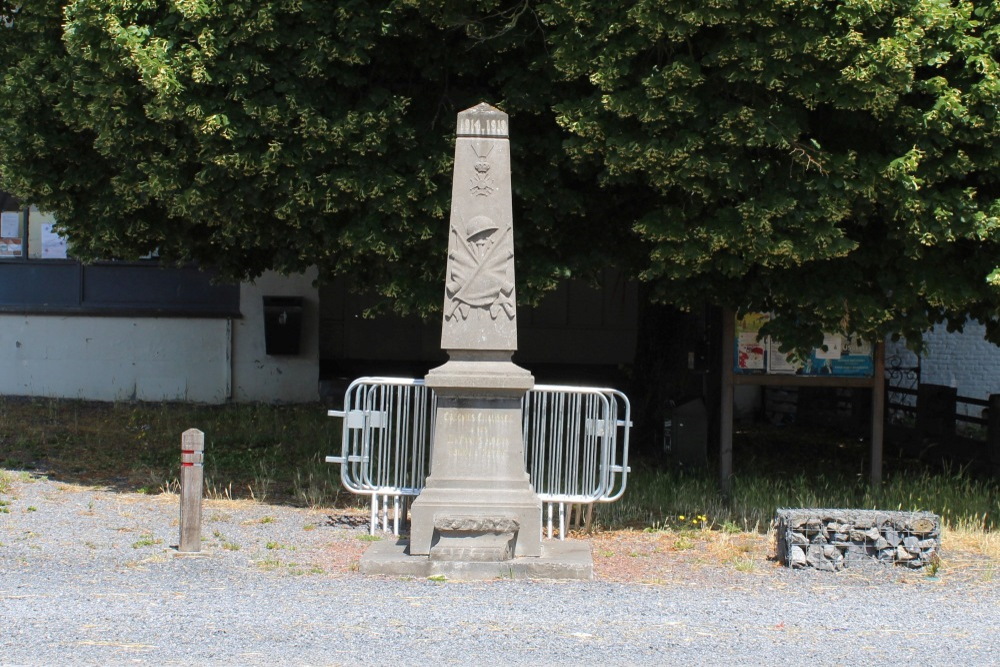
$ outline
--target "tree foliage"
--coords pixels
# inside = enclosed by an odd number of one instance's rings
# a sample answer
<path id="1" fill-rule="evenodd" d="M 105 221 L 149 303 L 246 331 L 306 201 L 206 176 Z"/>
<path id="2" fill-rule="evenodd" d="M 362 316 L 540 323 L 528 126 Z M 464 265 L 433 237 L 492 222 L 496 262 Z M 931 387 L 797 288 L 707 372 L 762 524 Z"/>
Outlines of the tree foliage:
<path id="1" fill-rule="evenodd" d="M 612 230 L 598 230 L 593 248 L 566 221 L 608 207 L 589 186 L 594 176 L 568 164 L 551 107 L 557 97 L 538 72 L 546 68 L 538 26 L 505 30 L 507 16 L 484 9 L 480 20 L 451 15 L 448 9 L 411 3 L 249 1 L 223 2 L 134 2 L 130 0 L 40 0 L 23 9 L 13 32 L 23 37 L 0 44 L 2 129 L 0 172 L 7 188 L 55 213 L 80 257 L 136 257 L 156 248 L 168 260 L 205 262 L 235 277 L 250 277 L 270 268 L 290 273 L 318 263 L 325 277 L 343 273 L 391 298 L 400 310 L 441 307 L 455 112 L 489 98 L 516 118 L 514 129 L 519 212 L 534 228 L 519 234 L 520 281 L 526 293 L 551 288 L 560 277 L 600 265 Z M 488 48 L 476 30 L 492 31 Z"/>
<path id="2" fill-rule="evenodd" d="M 999 4 L 924 0 L 763 0 L 510 1 L 399 0 L 395 2 L 279 0 L 36 0 L 20 8 L 10 38 L 0 41 L 0 179 L 8 190 L 57 213 L 78 254 L 131 257 L 156 248 L 169 260 L 211 262 L 233 276 L 252 276 L 269 267 L 291 272 L 318 263 L 324 276 L 346 273 L 389 298 L 400 310 L 440 307 L 455 112 L 486 99 L 511 114 L 519 282 L 523 296 L 535 296 L 562 278 L 613 265 L 648 282 L 653 298 L 685 307 L 707 302 L 778 313 L 772 327 L 783 341 L 809 346 L 821 329 L 854 331 L 872 337 L 898 331 L 915 340 L 932 323 L 975 316 L 997 340 L 1000 145 Z"/>
<path id="3" fill-rule="evenodd" d="M 565 2 L 552 5 L 553 56 L 561 72 L 590 81 L 590 94 L 558 105 L 560 123 L 575 136 L 566 148 L 572 156 L 601 156 L 607 182 L 630 182 L 653 194 L 651 204 L 634 223 L 634 230 L 651 245 L 643 276 L 655 282 L 661 298 L 678 304 L 722 297 L 737 307 L 775 311 L 785 317 L 776 328 L 785 340 L 815 340 L 816 325 L 872 335 L 899 330 L 916 340 L 928 326 L 949 316 L 958 325 L 967 312 L 989 323 L 996 339 L 999 144 L 998 5 L 930 1 L 762 2 L 695 2 L 646 0 L 632 3 Z"/>

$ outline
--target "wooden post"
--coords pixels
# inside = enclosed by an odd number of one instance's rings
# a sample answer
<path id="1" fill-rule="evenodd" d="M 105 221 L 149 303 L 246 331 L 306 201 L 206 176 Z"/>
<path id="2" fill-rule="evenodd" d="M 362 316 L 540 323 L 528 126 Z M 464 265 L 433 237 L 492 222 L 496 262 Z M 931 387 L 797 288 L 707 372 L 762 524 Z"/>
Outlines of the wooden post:
<path id="1" fill-rule="evenodd" d="M 874 361 L 873 376 L 872 380 L 871 441 L 870 481 L 872 486 L 880 485 L 882 479 L 885 406 L 885 366 L 884 341 L 878 341 L 873 347 Z"/>
<path id="2" fill-rule="evenodd" d="M 204 475 L 203 471 L 204 433 L 197 429 L 189 429 L 182 434 L 182 443 L 180 483 L 181 487 L 180 500 L 180 537 L 178 551 L 182 553 L 200 553 L 201 543 L 202 494 Z"/>
<path id="3" fill-rule="evenodd" d="M 731 493 L 733 466 L 732 441 L 733 437 L 734 401 L 734 351 L 735 329 L 735 313 L 729 309 L 723 309 L 721 389 L 720 408 L 720 443 L 719 478 L 720 490 L 723 496 L 728 499 Z"/>
<path id="4" fill-rule="evenodd" d="M 987 458 L 992 469 L 992 475 L 1000 480 L 1000 394 L 990 394 L 988 398 L 987 451 Z"/>

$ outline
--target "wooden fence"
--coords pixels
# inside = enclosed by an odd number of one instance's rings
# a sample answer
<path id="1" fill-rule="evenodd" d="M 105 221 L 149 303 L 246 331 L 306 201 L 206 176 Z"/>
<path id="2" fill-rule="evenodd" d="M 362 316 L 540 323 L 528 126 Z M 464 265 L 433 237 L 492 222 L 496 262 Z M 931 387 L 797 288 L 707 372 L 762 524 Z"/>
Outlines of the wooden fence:
<path id="1" fill-rule="evenodd" d="M 906 454 L 930 461 L 950 461 L 977 471 L 985 471 L 1000 478 L 1000 394 L 992 394 L 986 400 L 959 396 L 955 387 L 929 384 L 921 384 L 915 389 L 887 386 L 887 413 L 895 418 L 889 420 L 886 429 L 887 440 L 902 449 Z M 900 414 L 908 417 L 900 420 Z"/>

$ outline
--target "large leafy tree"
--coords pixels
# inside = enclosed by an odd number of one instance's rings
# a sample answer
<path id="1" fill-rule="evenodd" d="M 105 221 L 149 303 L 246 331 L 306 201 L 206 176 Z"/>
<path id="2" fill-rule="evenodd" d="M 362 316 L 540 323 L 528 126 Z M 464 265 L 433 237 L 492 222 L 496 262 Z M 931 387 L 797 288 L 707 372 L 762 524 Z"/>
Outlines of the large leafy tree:
<path id="1" fill-rule="evenodd" d="M 343 274 L 385 296 L 397 309 L 425 311 L 441 307 L 455 113 L 486 99 L 512 114 L 519 218 L 532 221 L 518 232 L 519 282 L 525 295 L 549 289 L 565 275 L 597 271 L 617 230 L 601 225 L 588 237 L 567 220 L 599 215 L 612 206 L 593 189 L 593 166 L 573 166 L 561 149 L 562 136 L 550 108 L 559 98 L 538 25 L 517 24 L 519 13 L 487 8 L 476 18 L 417 3 L 250 1 L 212 2 L 36 1 L 20 9 L 9 38 L 0 42 L 0 176 L 7 189 L 56 213 L 78 257 L 135 257 L 156 249 L 167 260 L 204 262 L 234 277 L 248 277 L 270 268 L 290 272 L 318 263 L 324 277 Z"/>
<path id="2" fill-rule="evenodd" d="M 686 307 L 707 302 L 779 313 L 772 327 L 783 341 L 808 346 L 822 329 L 855 331 L 873 338 L 897 330 L 915 341 L 931 323 L 977 317 L 1000 341 L 998 250 L 1000 151 L 997 3 L 927 0 L 759 0 L 507 1 L 400 0 L 392 1 L 35 0 L 22 6 L 0 47 L 0 177 L 6 188 L 57 213 L 79 254 L 133 256 L 157 247 L 166 258 L 210 262 L 235 276 L 249 276 L 268 268 L 290 271 L 318 263 L 324 274 L 349 273 L 405 310 L 439 306 L 454 113 L 485 99 L 511 113 L 518 229 L 518 274 L 523 296 L 537 294 L 561 278 L 615 264 L 646 281 L 651 299 Z"/>
<path id="3" fill-rule="evenodd" d="M 632 228 L 650 245 L 649 261 L 643 271 L 664 301 L 689 304 L 705 298 L 738 307 L 775 311 L 785 317 L 774 326 L 785 341 L 815 342 L 817 325 L 875 336 L 899 330 L 916 342 L 929 325 L 946 319 L 959 326 L 968 313 L 986 322 L 993 339 L 1000 340 L 997 316 L 1000 137 L 999 4 L 970 2 L 849 0 L 841 2 L 698 2 L 642 0 L 632 3 L 562 2 L 551 4 L 553 58 L 562 73 L 591 82 L 590 94 L 558 104 L 559 121 L 575 137 L 566 144 L 570 155 L 603 160 L 605 183 L 631 183 L 652 196 Z"/>

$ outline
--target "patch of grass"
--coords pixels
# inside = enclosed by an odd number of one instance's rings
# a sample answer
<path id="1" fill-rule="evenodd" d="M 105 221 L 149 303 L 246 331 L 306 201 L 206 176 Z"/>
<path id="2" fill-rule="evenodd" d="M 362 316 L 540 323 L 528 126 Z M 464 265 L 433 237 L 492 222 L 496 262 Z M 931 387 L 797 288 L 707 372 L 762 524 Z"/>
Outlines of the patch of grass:
<path id="1" fill-rule="evenodd" d="M 276 559 L 264 559 L 256 562 L 257 567 L 263 570 L 268 571 L 272 571 L 280 567 L 281 567 L 281 561 L 275 558 Z"/>
<path id="2" fill-rule="evenodd" d="M 737 534 L 743 531 L 738 526 L 735 522 L 731 521 L 724 521 L 720 529 L 723 533 L 730 534 Z"/>
<path id="3" fill-rule="evenodd" d="M 132 543 L 132 548 L 137 549 L 145 547 L 157 545 L 162 543 L 162 540 L 156 538 L 152 535 L 144 535 L 138 540 Z"/>
<path id="4" fill-rule="evenodd" d="M 359 540 L 369 542 L 376 542 L 382 539 L 380 536 L 367 534 L 357 536 Z"/>
<path id="5" fill-rule="evenodd" d="M 694 548 L 694 542 L 688 537 L 684 535 L 679 535 L 675 540 L 672 547 L 676 550 L 688 550 Z"/>
<path id="6" fill-rule="evenodd" d="M 237 543 L 231 542 L 217 529 L 212 532 L 214 539 L 215 537 L 222 549 L 229 551 L 237 551 L 241 549 L 241 546 Z"/>
<path id="7" fill-rule="evenodd" d="M 278 542 L 274 541 L 268 541 L 265 545 L 265 549 L 274 550 L 287 549 L 290 548 Z"/>
<path id="8" fill-rule="evenodd" d="M 322 574 L 323 572 L 322 568 L 315 566 L 306 566 L 295 563 L 287 563 L 287 573 L 290 575 L 297 576 Z"/>

